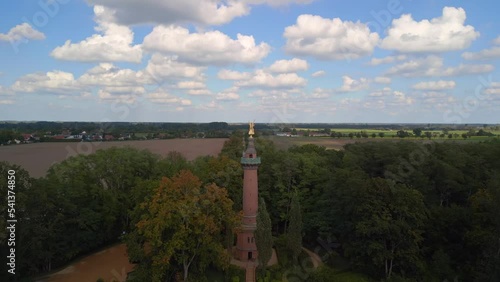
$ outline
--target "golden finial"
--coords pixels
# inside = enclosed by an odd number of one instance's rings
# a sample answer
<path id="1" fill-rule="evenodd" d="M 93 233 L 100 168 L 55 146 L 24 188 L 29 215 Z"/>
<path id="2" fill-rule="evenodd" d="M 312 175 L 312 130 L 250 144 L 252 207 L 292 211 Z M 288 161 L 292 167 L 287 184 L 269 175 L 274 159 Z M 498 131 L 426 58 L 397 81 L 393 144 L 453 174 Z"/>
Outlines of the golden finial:
<path id="1" fill-rule="evenodd" d="M 253 137 L 254 133 L 255 135 L 254 128 L 254 122 L 250 122 L 249 124 L 250 128 L 248 133 L 250 137 Z"/>

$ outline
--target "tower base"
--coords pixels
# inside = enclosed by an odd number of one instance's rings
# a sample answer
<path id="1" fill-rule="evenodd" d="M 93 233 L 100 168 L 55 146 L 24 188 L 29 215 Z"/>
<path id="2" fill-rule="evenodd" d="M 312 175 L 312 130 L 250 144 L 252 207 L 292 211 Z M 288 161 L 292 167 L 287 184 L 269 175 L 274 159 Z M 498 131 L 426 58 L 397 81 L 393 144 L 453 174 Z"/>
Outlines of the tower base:
<path id="1" fill-rule="evenodd" d="M 245 268 L 247 267 L 249 263 L 258 266 L 259 262 L 258 259 L 252 260 L 253 261 L 244 260 L 240 260 L 238 256 L 240 253 L 237 249 L 236 247 L 233 247 L 231 251 L 232 258 L 230 263 L 241 268 Z M 273 251 L 272 256 L 270 260 L 267 265 L 270 266 L 274 265 L 278 263 L 278 260 L 276 252 L 274 248 L 273 247 Z"/>

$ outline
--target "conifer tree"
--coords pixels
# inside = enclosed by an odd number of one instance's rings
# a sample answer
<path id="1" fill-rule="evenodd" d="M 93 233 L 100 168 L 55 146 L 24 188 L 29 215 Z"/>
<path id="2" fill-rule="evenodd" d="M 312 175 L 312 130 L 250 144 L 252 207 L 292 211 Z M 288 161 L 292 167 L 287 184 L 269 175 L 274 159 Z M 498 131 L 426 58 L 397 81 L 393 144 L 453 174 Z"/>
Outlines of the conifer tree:
<path id="1" fill-rule="evenodd" d="M 290 211 L 289 226 L 287 234 L 288 242 L 288 247 L 292 254 L 293 261 L 295 265 L 298 263 L 298 257 L 302 249 L 302 218 L 300 204 L 298 200 L 298 196 L 295 192 L 292 199 Z"/>
<path id="2" fill-rule="evenodd" d="M 256 244 L 258 252 L 259 263 L 263 273 L 265 273 L 267 264 L 271 258 L 272 254 L 272 248 L 273 242 L 271 229 L 272 227 L 271 221 L 268 213 L 266 207 L 265 201 L 260 197 L 257 218 L 257 228 L 255 232 L 255 236 Z"/>

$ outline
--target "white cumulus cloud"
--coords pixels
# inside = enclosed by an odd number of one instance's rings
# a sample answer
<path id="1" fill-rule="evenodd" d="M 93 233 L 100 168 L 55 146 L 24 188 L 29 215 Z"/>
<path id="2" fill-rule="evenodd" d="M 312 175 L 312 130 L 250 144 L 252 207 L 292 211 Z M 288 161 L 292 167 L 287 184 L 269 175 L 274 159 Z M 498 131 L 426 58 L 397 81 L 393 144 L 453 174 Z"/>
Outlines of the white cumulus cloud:
<path id="1" fill-rule="evenodd" d="M 218 78 L 224 80 L 243 80 L 247 79 L 251 77 L 251 73 L 247 72 L 241 72 L 224 69 L 223 69 L 219 71 L 217 75 Z"/>
<path id="2" fill-rule="evenodd" d="M 289 26 L 285 28 L 284 36 L 287 41 L 284 49 L 291 54 L 305 56 L 311 56 L 319 59 L 336 60 L 345 60 L 356 59 L 371 54 L 379 41 L 379 34 L 371 32 L 367 25 L 359 22 L 343 21 L 338 18 L 330 19 L 315 15 L 304 14 L 298 17 L 295 25 Z"/>
<path id="3" fill-rule="evenodd" d="M 269 68 L 270 71 L 276 73 L 288 73 L 293 72 L 304 71 L 308 69 L 309 67 L 307 61 L 301 59 L 295 58 L 294 58 L 290 60 L 279 60 L 273 63 Z"/>
<path id="4" fill-rule="evenodd" d="M 149 76 L 142 71 L 136 71 L 129 69 L 121 69 L 117 67 L 110 63 L 102 63 L 97 66 L 89 70 L 81 76 L 78 80 L 82 85 L 97 86 L 118 86 L 135 85 L 152 84 L 153 82 L 150 76 Z"/>
<path id="5" fill-rule="evenodd" d="M 420 82 L 412 86 L 413 89 L 422 90 L 430 90 L 435 91 L 442 90 L 446 90 L 455 88 L 456 84 L 455 81 L 448 81 L 441 80 L 437 81 L 432 81 Z"/>
<path id="6" fill-rule="evenodd" d="M 204 88 L 206 87 L 205 83 L 198 81 L 181 81 L 177 83 L 177 87 L 181 89 L 197 89 Z"/>
<path id="7" fill-rule="evenodd" d="M 488 60 L 500 58 L 500 46 L 495 46 L 488 49 L 485 49 L 478 52 L 466 52 L 462 54 L 462 57 L 467 60 Z M 498 45 L 500 45 L 500 36 L 493 40 L 493 44 Z"/>
<path id="8" fill-rule="evenodd" d="M 216 100 L 225 101 L 230 101 L 237 100 L 239 99 L 239 95 L 237 93 L 231 92 L 221 92 L 216 95 Z"/>
<path id="9" fill-rule="evenodd" d="M 336 92 L 353 92 L 363 90 L 368 88 L 369 86 L 369 82 L 367 78 L 354 79 L 348 76 L 342 76 L 343 84 L 340 88 L 336 89 Z"/>
<path id="10" fill-rule="evenodd" d="M 188 78 L 194 80 L 202 80 L 204 76 L 205 67 L 193 65 L 188 63 L 179 61 L 176 56 L 164 56 L 160 54 L 156 53 L 153 54 L 146 67 L 144 71 L 147 75 L 151 76 L 154 81 L 158 84 L 164 81 L 170 81 L 178 79 Z"/>
<path id="11" fill-rule="evenodd" d="M 143 97 L 147 92 L 145 88 L 141 86 L 108 86 L 98 90 L 98 95 L 99 99 L 103 102 L 115 102 L 127 104 L 136 104 L 137 100 Z"/>
<path id="12" fill-rule="evenodd" d="M 31 25 L 27 23 L 23 23 L 12 28 L 5 34 L 0 33 L 0 41 L 8 41 L 12 42 L 29 39 L 30 40 L 42 40 L 46 38 L 44 34 L 41 32 L 34 29 Z"/>
<path id="13" fill-rule="evenodd" d="M 60 94 L 69 94 L 73 93 L 82 89 L 82 86 L 75 79 L 73 74 L 71 73 L 56 70 L 54 71 L 50 71 L 46 73 L 38 73 L 28 74 L 19 78 L 12 86 L 11 89 L 16 92 L 27 93 L 36 93 L 43 92 L 41 93 Z"/>
<path id="14" fill-rule="evenodd" d="M 321 70 L 319 71 L 317 71 L 311 74 L 312 77 L 320 77 L 325 75 L 326 73 L 325 71 Z"/>
<path id="15" fill-rule="evenodd" d="M 295 3 L 300 4 L 306 4 L 312 2 L 312 0 L 239 0 L 235 1 L 231 0 L 185 0 L 181 1 L 147 0 L 137 1 L 129 0 L 88 0 L 89 4 L 102 5 L 113 11 L 112 16 L 113 21 L 124 25 L 147 24 L 183 24 L 190 23 L 206 25 L 219 25 L 228 23 L 238 17 L 244 16 L 250 14 L 251 6 L 256 5 L 282 6 Z"/>
<path id="16" fill-rule="evenodd" d="M 61 46 L 57 47 L 51 52 L 51 56 L 57 59 L 71 61 L 94 62 L 113 62 L 120 61 L 138 63 L 142 60 L 142 49 L 140 45 L 132 45 L 134 34 L 129 27 L 109 22 L 110 18 L 110 11 L 106 10 L 103 6 L 94 6 L 95 20 L 99 25 L 94 29 L 100 34 L 95 34 L 78 43 L 72 43 L 69 39 Z"/>
<path id="17" fill-rule="evenodd" d="M 188 29 L 177 26 L 156 26 L 153 31 L 144 38 L 143 47 L 148 50 L 156 51 L 171 55 L 174 54 L 178 56 L 180 60 L 200 64 L 207 64 L 224 65 L 234 63 L 252 64 L 258 62 L 263 58 L 267 56 L 270 51 L 270 46 L 266 43 L 256 44 L 253 36 L 249 36 L 238 34 L 236 39 L 231 38 L 225 34 L 219 31 L 210 31 L 198 33 L 190 33 Z"/>
<path id="18" fill-rule="evenodd" d="M 456 76 L 486 73 L 494 70 L 494 66 L 489 64 L 480 64 L 476 65 L 466 64 L 461 64 L 457 66 L 449 67 L 444 66 L 443 58 L 435 55 L 431 55 L 429 56 L 410 59 L 400 64 L 393 66 L 387 71 L 386 75 L 393 76 L 416 77 L 437 77 Z"/>
<path id="19" fill-rule="evenodd" d="M 465 25 L 466 13 L 463 8 L 445 7 L 443 9 L 442 16 L 429 20 L 415 21 L 410 14 L 404 14 L 398 19 L 394 19 L 391 26 L 387 31 L 387 36 L 382 41 L 380 46 L 385 49 L 396 50 L 400 52 L 443 52 L 457 50 L 461 50 L 469 47 L 472 41 L 479 37 L 479 32 L 475 31 L 474 27 L 469 25 Z"/>
<path id="20" fill-rule="evenodd" d="M 407 57 L 404 55 L 399 55 L 397 56 L 389 56 L 381 58 L 372 58 L 370 62 L 369 61 L 369 65 L 375 66 L 383 64 L 388 64 L 393 63 L 399 61 L 405 60 Z"/>
<path id="21" fill-rule="evenodd" d="M 160 89 L 154 92 L 147 95 L 147 97 L 152 103 L 159 104 L 174 104 L 180 106 L 188 106 L 192 105 L 192 100 L 180 98 Z"/>
<path id="22" fill-rule="evenodd" d="M 375 77 L 374 81 L 375 83 L 384 84 L 390 84 L 392 80 L 391 79 L 390 77 L 380 76 L 376 77 Z"/>
<path id="23" fill-rule="evenodd" d="M 286 73 L 282 74 L 274 75 L 263 70 L 256 70 L 251 76 L 251 77 L 245 80 L 236 81 L 235 85 L 239 87 L 257 87 L 280 88 L 286 88 L 301 87 L 306 85 L 307 80 L 299 76 L 295 73 Z"/>

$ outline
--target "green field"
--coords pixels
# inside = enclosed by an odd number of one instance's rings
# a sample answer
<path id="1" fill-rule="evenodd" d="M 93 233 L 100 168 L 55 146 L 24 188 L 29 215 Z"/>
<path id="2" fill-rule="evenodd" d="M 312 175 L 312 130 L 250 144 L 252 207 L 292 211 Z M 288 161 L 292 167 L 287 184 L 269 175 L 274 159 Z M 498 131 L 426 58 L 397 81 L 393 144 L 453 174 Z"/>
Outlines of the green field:
<path id="1" fill-rule="evenodd" d="M 330 131 L 333 132 L 348 133 L 346 134 L 352 133 L 365 132 L 369 134 L 375 133 L 376 134 L 382 132 L 387 136 L 385 137 L 390 137 L 398 132 L 397 130 L 370 129 L 346 128 L 330 128 Z M 306 131 L 308 130 L 312 132 L 324 130 L 320 128 L 303 128 L 297 127 L 296 130 L 301 131 Z M 470 131 L 466 130 L 448 130 L 448 134 L 457 134 L 461 135 Z M 444 132 L 441 130 L 430 130 L 422 129 L 422 133 L 427 132 L 427 131 L 433 133 L 441 134 Z M 484 131 L 490 132 L 496 135 L 500 135 L 500 130 L 491 129 L 487 129 Z M 413 133 L 413 131 L 408 129 L 407 131 L 410 133 Z"/>

